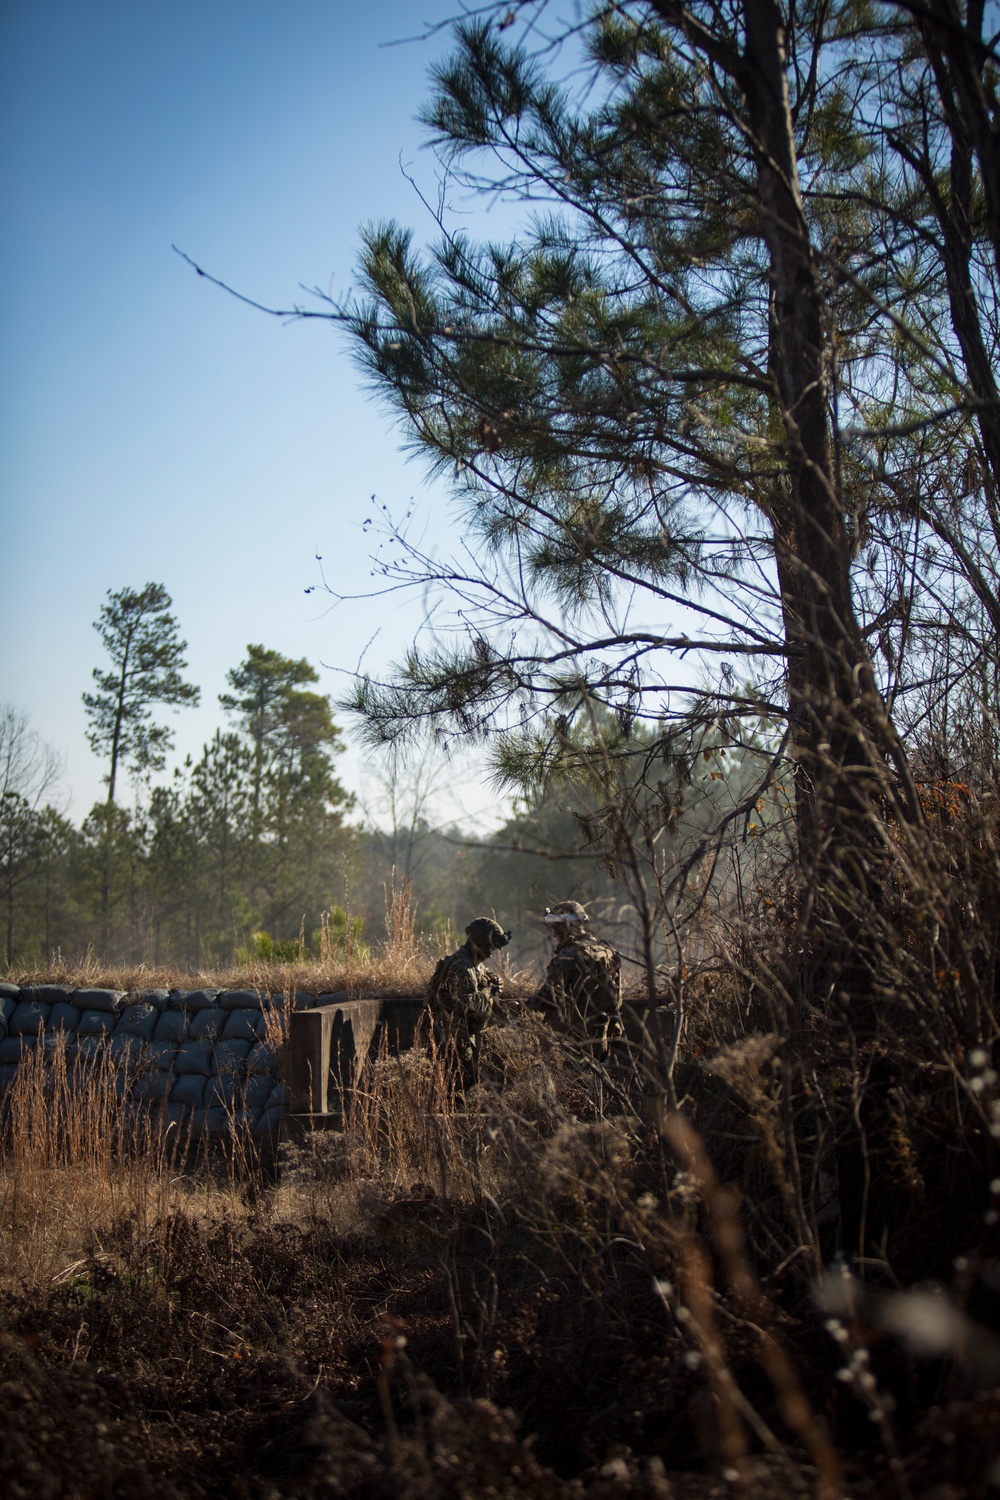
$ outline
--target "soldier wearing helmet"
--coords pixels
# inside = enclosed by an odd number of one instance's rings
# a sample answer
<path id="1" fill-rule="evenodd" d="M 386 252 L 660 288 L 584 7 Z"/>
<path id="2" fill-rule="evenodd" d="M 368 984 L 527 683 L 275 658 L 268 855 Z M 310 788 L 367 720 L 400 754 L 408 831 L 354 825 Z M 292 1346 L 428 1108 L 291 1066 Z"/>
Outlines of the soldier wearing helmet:
<path id="1" fill-rule="evenodd" d="M 543 983 L 530 1002 L 560 1030 L 585 1037 L 597 1058 L 606 1059 L 610 1051 L 610 1039 L 621 1035 L 621 958 L 613 948 L 590 935 L 586 910 L 579 902 L 564 901 L 546 910 L 543 920 L 552 931 L 556 946 Z"/>
<path id="2" fill-rule="evenodd" d="M 495 999 L 502 993 L 502 983 L 498 974 L 486 966 L 486 959 L 509 943 L 512 934 L 490 918 L 477 918 L 465 928 L 467 941 L 454 953 L 440 960 L 427 988 L 427 1002 L 436 1045 L 446 1049 L 453 1063 L 460 1067 L 462 1088 L 467 1090 L 479 1082 L 481 1059 L 481 1035 L 489 1021 Z"/>

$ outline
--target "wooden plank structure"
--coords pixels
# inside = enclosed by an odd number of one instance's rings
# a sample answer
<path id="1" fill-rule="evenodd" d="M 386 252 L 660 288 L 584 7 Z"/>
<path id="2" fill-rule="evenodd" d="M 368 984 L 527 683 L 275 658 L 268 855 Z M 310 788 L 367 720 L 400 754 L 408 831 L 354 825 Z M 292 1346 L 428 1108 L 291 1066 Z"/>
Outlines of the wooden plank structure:
<path id="1" fill-rule="evenodd" d="M 284 1067 L 289 1106 L 282 1122 L 282 1137 L 295 1140 L 312 1130 L 338 1128 L 342 1125 L 346 1099 L 364 1070 L 384 1050 L 392 1055 L 412 1047 L 416 1026 L 425 1005 L 424 997 L 406 998 L 384 996 L 352 997 L 347 992 L 321 997 L 308 1009 L 290 1012 Z"/>

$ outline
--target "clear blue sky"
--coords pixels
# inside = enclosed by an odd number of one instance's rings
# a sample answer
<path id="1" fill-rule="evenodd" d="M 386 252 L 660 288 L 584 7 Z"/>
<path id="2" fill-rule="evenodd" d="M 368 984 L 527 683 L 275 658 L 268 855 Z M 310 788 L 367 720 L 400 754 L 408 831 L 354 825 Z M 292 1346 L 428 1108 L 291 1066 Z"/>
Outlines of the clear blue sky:
<path id="1" fill-rule="evenodd" d="M 360 529 L 374 492 L 395 508 L 418 496 L 433 535 L 446 526 L 447 496 L 429 494 L 418 466 L 405 462 L 387 416 L 364 394 L 341 337 L 325 324 L 284 325 L 252 312 L 197 278 L 171 250 L 172 242 L 247 294 L 277 306 L 303 300 L 299 282 L 343 292 L 350 285 L 361 222 L 392 215 L 431 235 L 423 209 L 400 171 L 400 157 L 430 184 L 434 166 L 413 118 L 427 91 L 427 68 L 447 38 L 386 48 L 457 8 L 437 0 L 6 0 L 0 11 L 0 168 L 7 230 L 0 242 L 2 576 L 0 698 L 30 712 L 33 726 L 68 758 L 61 800 L 77 818 L 101 795 L 101 766 L 87 749 L 81 696 L 102 653 L 92 623 L 108 590 L 160 580 L 172 595 L 204 706 L 175 717 L 178 752 L 196 754 L 222 718 L 215 698 L 249 641 L 348 670 L 378 630 L 368 661 L 376 668 L 413 639 L 420 605 L 342 606 L 332 613 L 305 587 L 318 581 L 317 551 L 334 583 L 364 588 L 370 545 Z M 345 781 L 362 786 L 361 758 L 355 752 L 344 764 Z M 343 680 L 325 672 L 322 689 L 336 693 Z"/>

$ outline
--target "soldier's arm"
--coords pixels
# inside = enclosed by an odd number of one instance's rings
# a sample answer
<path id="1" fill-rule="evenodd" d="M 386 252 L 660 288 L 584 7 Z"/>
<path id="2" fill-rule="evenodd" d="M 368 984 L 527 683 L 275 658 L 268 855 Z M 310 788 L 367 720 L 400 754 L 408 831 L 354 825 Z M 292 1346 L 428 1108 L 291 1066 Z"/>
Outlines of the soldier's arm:
<path id="1" fill-rule="evenodd" d="M 466 1003 L 466 1015 L 469 1023 L 475 1025 L 485 1025 L 492 1013 L 494 996 L 493 981 L 500 985 L 499 977 L 486 970 L 469 975 L 475 981 L 473 993 Z"/>
<path id="2" fill-rule="evenodd" d="M 492 998 L 488 988 L 484 990 L 479 975 L 474 967 L 465 965 L 457 966 L 452 970 L 450 990 L 450 1002 L 452 1010 L 471 1024 L 482 1024 L 489 1019 L 492 1007 Z"/>

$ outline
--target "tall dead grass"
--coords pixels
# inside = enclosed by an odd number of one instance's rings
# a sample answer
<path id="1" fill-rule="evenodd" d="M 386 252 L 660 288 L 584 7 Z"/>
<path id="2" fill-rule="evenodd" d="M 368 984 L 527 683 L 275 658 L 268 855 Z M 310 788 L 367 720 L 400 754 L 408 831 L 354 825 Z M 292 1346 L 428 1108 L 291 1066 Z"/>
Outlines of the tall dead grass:
<path id="1" fill-rule="evenodd" d="M 5 981 L 20 986 L 44 983 L 63 985 L 68 989 L 103 987 L 134 993 L 146 988 L 187 989 L 210 987 L 221 989 L 246 989 L 269 995 L 384 992 L 403 995 L 423 992 L 437 959 L 434 951 L 422 948 L 401 957 L 396 951 L 381 947 L 376 950 L 333 954 L 329 960 L 273 961 L 256 958 L 244 964 L 192 970 L 108 963 L 91 956 L 79 962 L 56 962 L 48 966 L 15 965 L 4 972 Z"/>
<path id="2" fill-rule="evenodd" d="M 178 1212 L 213 1219 L 227 1216 L 246 1217 L 247 1186 L 259 1181 L 266 1165 L 244 1119 L 233 1110 L 225 1143 L 193 1138 L 190 1129 L 168 1120 L 158 1093 L 162 1075 L 114 1056 L 103 1040 L 84 1058 L 72 1058 L 66 1033 L 58 1031 L 48 1036 L 41 1032 L 36 1046 L 24 1052 L 16 1080 L 3 1100 L 0 1115 L 0 1289 L 27 1288 L 39 1294 L 73 1276 L 79 1267 L 93 1261 L 128 1225 L 128 1236 L 143 1245 L 147 1272 L 166 1266 L 165 1228 Z M 280 1013 L 275 1013 L 275 1039 L 283 1034 Z"/>
<path id="3" fill-rule="evenodd" d="M 103 1046 L 84 1062 L 70 1063 L 65 1033 L 58 1032 L 24 1053 L 16 1081 L 5 1098 L 0 1136 L 0 1284 L 25 1286 L 38 1291 L 72 1274 L 74 1266 L 99 1249 L 105 1232 L 116 1222 L 132 1221 L 146 1234 L 162 1219 L 171 1193 L 170 1176 L 174 1153 L 170 1136 L 157 1126 L 155 1114 L 131 1102 L 129 1068 L 116 1062 Z"/>

